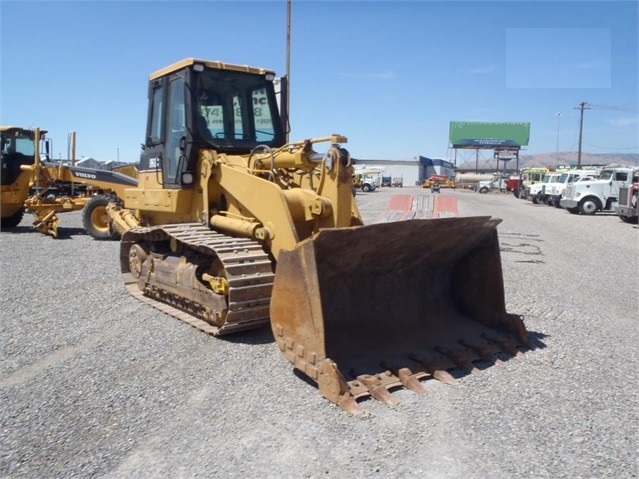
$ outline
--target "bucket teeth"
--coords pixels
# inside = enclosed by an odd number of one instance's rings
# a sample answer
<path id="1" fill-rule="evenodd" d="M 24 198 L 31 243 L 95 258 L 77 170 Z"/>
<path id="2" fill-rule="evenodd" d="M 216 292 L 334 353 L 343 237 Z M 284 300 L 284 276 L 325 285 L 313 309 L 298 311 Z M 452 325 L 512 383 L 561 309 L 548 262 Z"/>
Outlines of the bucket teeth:
<path id="1" fill-rule="evenodd" d="M 419 377 L 408 368 L 401 368 L 398 372 L 398 376 L 405 387 L 410 390 L 418 394 L 422 395 L 427 393 L 426 389 L 419 380 Z"/>
<path id="2" fill-rule="evenodd" d="M 359 415 L 363 414 L 363 410 L 360 407 L 355 399 L 349 392 L 345 394 L 341 395 L 337 401 L 337 405 L 343 410 L 348 413 L 355 415 Z"/>
<path id="3" fill-rule="evenodd" d="M 432 374 L 433 377 L 441 382 L 451 385 L 457 385 L 458 381 L 451 375 L 445 370 L 433 370 L 431 374 Z"/>
<path id="4" fill-rule="evenodd" d="M 385 363 L 381 363 L 381 366 L 392 372 L 392 374 L 399 379 L 404 387 L 418 394 L 422 395 L 427 393 L 427 391 L 420 381 L 420 378 L 426 376 L 426 374 L 423 370 L 413 371 L 407 367 L 394 368 L 390 367 Z"/>
<path id="5" fill-rule="evenodd" d="M 452 385 L 457 385 L 458 381 L 451 375 L 447 372 L 445 367 L 440 364 L 440 361 L 432 360 L 421 358 L 413 354 L 412 353 L 409 357 L 423 366 L 430 375 L 434 378 L 444 383 Z"/>
<path id="6" fill-rule="evenodd" d="M 357 376 L 356 380 L 366 386 L 370 395 L 374 398 L 388 405 L 392 406 L 397 404 L 397 402 L 388 390 L 378 375 L 373 376 L 373 375 L 364 374 Z"/>
<path id="7" fill-rule="evenodd" d="M 436 347 L 435 350 L 441 354 L 447 357 L 461 369 L 469 373 L 476 375 L 480 374 L 479 368 L 478 370 L 469 358 L 467 352 L 461 351 L 447 351 L 442 348 Z"/>
<path id="8" fill-rule="evenodd" d="M 498 366 L 504 366 L 504 362 L 497 358 L 488 343 L 478 344 L 471 344 L 463 340 L 460 340 L 459 343 L 466 348 L 471 349 L 483 360 L 491 364 L 494 364 Z"/>
<path id="9" fill-rule="evenodd" d="M 496 344 L 505 352 L 510 355 L 514 357 L 521 358 L 524 356 L 522 352 L 517 349 L 514 343 L 511 339 L 504 337 L 497 336 L 491 337 L 485 334 L 482 334 L 482 337 Z"/>

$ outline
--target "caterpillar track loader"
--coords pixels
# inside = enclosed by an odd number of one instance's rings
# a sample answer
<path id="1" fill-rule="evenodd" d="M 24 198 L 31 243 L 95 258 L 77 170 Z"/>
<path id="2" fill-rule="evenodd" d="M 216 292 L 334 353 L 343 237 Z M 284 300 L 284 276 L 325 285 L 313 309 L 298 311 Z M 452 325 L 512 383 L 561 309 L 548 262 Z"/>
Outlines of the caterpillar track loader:
<path id="1" fill-rule="evenodd" d="M 141 157 L 138 187 L 125 189 L 123 203 L 107 207 L 112 227 L 122 234 L 120 260 L 125 286 L 135 297 L 214 336 L 270 325 L 277 345 L 294 366 L 316 382 L 320 393 L 343 409 L 355 414 L 363 412 L 357 399 L 370 396 L 392 405 L 395 401 L 389 390 L 402 386 L 423 394 L 422 378 L 456 381 L 447 370 L 462 368 L 476 373 L 475 359 L 497 363 L 502 352 L 518 356 L 528 345 L 527 333 L 521 317 L 506 312 L 496 225 L 501 221 L 487 217 L 453 218 L 364 225 L 351 189 L 354 167 L 341 134 L 286 143 L 287 111 L 279 112 L 272 70 L 188 58 L 150 75 L 148 121 Z"/>
<path id="2" fill-rule="evenodd" d="M 137 186 L 136 171 L 134 167 L 127 167 L 126 173 L 58 164 L 40 160 L 41 143 L 45 145 L 48 153 L 49 144 L 45 139 L 46 131 L 37 128 L 33 130 L 17 127 L 0 127 L 2 138 L 2 228 L 10 228 L 18 226 L 26 210 L 35 216 L 34 229 L 57 238 L 59 221 L 58 213 L 82 210 L 84 228 L 94 239 L 108 239 L 116 236 L 109 228 L 106 206 L 112 201 L 120 201 L 124 187 Z"/>

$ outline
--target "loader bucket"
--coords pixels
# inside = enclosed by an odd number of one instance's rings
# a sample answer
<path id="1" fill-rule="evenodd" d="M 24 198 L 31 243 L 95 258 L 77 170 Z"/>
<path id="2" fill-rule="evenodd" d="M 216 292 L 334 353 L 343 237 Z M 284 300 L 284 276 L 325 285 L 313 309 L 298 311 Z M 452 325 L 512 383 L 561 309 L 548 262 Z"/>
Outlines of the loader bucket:
<path id="1" fill-rule="evenodd" d="M 420 393 L 426 392 L 420 379 L 433 378 L 452 383 L 457 381 L 447 371 L 455 368 L 478 373 L 473 361 L 499 362 L 496 353 L 521 354 L 520 349 L 527 345 L 527 334 L 521 316 L 506 313 L 499 247 L 496 227 L 502 220 L 487 217 L 465 217 L 394 222 L 347 228 L 326 229 L 299 244 L 294 250 L 279 254 L 271 302 L 271 324 L 278 346 L 293 364 L 317 383 L 321 394 L 350 413 L 362 413 L 356 398 L 371 396 L 388 404 L 396 403 L 389 390 L 402 386 Z"/>

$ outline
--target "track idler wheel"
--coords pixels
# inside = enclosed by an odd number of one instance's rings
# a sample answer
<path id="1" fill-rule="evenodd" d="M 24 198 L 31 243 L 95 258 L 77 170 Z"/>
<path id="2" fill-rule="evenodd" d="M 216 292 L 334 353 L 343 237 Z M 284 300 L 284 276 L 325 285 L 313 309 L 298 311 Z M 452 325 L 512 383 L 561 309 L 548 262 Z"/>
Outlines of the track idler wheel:
<path id="1" fill-rule="evenodd" d="M 131 274 L 136 280 L 140 277 L 143 263 L 145 262 L 148 256 L 147 252 L 138 244 L 135 244 L 130 247 L 128 258 L 129 258 L 129 269 Z"/>

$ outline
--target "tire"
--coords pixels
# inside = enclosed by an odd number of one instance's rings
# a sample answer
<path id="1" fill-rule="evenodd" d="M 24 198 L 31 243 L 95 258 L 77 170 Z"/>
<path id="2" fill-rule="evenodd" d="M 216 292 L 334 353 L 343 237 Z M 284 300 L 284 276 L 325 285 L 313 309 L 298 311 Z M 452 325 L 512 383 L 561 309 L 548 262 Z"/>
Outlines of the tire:
<path id="1" fill-rule="evenodd" d="M 538 198 L 536 197 L 538 196 L 533 196 L 532 199 L 532 203 L 534 204 L 538 204 L 539 202 Z"/>
<path id="2" fill-rule="evenodd" d="M 579 214 L 579 208 L 577 207 L 573 207 L 575 208 L 567 208 L 567 211 L 572 214 Z"/>
<path id="3" fill-rule="evenodd" d="M 483 187 L 479 189 L 479 193 L 481 194 L 485 194 L 489 191 L 487 187 Z"/>
<path id="4" fill-rule="evenodd" d="M 519 198 L 519 189 L 513 189 L 512 191 L 514 196 L 517 198 Z"/>
<path id="5" fill-rule="evenodd" d="M 581 200 L 579 204 L 579 213 L 586 215 L 592 215 L 596 214 L 596 212 L 600 210 L 601 206 L 598 198 L 588 197 Z"/>
<path id="6" fill-rule="evenodd" d="M 371 190 L 371 189 L 370 185 L 366 184 L 364 184 L 364 186 L 363 184 L 361 188 L 362 190 L 362 191 L 366 192 L 370 192 Z"/>
<path id="7" fill-rule="evenodd" d="M 21 221 L 24 215 L 24 208 L 21 208 L 12 215 L 7 217 L 0 220 L 0 228 L 15 228 Z"/>
<path id="8" fill-rule="evenodd" d="M 518 194 L 518 198 L 521 199 L 525 200 L 527 195 L 526 191 L 525 189 L 521 189 Z"/>
<path id="9" fill-rule="evenodd" d="M 632 224 L 638 224 L 639 216 L 635 216 L 631 217 L 629 216 L 625 216 L 619 215 L 620 219 L 625 223 Z"/>
<path id="10" fill-rule="evenodd" d="M 113 197 L 109 195 L 99 195 L 92 198 L 84 207 L 82 211 L 82 215 L 83 225 L 88 234 L 97 240 L 107 240 L 118 239 L 118 235 L 115 234 L 110 230 L 106 208 L 109 202 L 113 201 Z"/>

